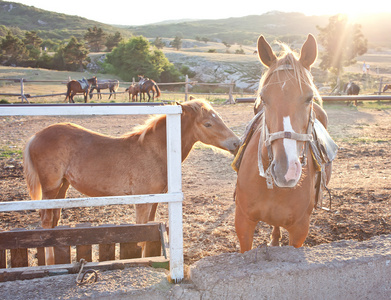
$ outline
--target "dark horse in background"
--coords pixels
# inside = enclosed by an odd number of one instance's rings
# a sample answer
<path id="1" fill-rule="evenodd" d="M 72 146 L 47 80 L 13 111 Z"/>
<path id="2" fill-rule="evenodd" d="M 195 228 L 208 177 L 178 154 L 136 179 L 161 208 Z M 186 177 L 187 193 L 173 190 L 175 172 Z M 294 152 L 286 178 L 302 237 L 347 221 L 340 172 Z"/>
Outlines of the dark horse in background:
<path id="1" fill-rule="evenodd" d="M 353 82 L 349 82 L 344 85 L 344 90 L 342 91 L 348 95 L 358 95 L 360 91 L 360 87 L 356 84 Z"/>
<path id="2" fill-rule="evenodd" d="M 93 95 L 92 93 L 95 88 L 97 90 L 98 98 L 98 99 L 102 99 L 102 96 L 100 92 L 103 89 L 109 89 L 110 93 L 110 95 L 108 99 L 110 99 L 114 93 L 114 99 L 116 99 L 116 91 L 118 90 L 119 86 L 119 81 L 117 80 L 112 80 L 108 79 L 110 80 L 97 80 L 97 84 L 96 85 L 92 85 L 89 94 L 90 92 L 90 99 L 92 99 Z"/>
<path id="3" fill-rule="evenodd" d="M 360 91 L 360 87 L 356 84 L 354 82 L 350 81 L 350 82 L 345 84 L 344 86 L 344 90 L 342 91 L 348 95 L 358 95 Z M 354 100 L 355 105 L 357 106 L 357 100 L 358 99 Z"/>
<path id="4" fill-rule="evenodd" d="M 144 101 L 145 99 L 145 93 L 147 93 L 148 97 L 148 102 L 150 101 L 151 97 L 149 92 L 152 91 L 152 100 L 154 100 L 155 96 L 155 91 L 156 93 L 156 98 L 160 97 L 161 96 L 161 92 L 155 81 L 152 80 L 143 76 L 139 75 L 138 78 L 139 78 L 140 94 L 140 103 L 142 97 Z"/>
<path id="5" fill-rule="evenodd" d="M 67 83 L 67 91 L 65 100 L 66 102 L 69 98 L 69 103 L 74 103 L 74 97 L 77 93 L 81 93 L 84 95 L 84 99 L 85 103 L 87 103 L 87 99 L 88 93 L 89 88 L 97 84 L 97 79 L 95 76 L 89 79 L 77 80 L 72 80 Z"/>

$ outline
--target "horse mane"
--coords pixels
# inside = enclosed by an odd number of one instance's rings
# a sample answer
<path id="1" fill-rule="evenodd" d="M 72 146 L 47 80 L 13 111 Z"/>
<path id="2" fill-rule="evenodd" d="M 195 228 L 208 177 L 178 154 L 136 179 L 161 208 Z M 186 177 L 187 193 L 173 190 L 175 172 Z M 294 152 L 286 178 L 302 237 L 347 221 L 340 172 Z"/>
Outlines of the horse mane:
<path id="1" fill-rule="evenodd" d="M 288 76 L 293 78 L 297 78 L 301 90 L 303 84 L 308 85 L 312 90 L 314 94 L 314 97 L 321 106 L 322 104 L 322 99 L 313 81 L 313 77 L 311 73 L 299 62 L 299 56 L 295 51 L 291 50 L 289 46 L 283 43 L 278 42 L 278 43 L 282 49 L 280 56 L 277 58 L 276 62 L 271 65 L 269 69 L 265 72 L 260 81 L 259 88 L 259 92 L 261 92 L 261 89 L 266 85 L 268 80 L 275 71 L 284 70 Z M 291 75 L 289 71 L 293 71 L 293 76 Z"/>
<path id="2" fill-rule="evenodd" d="M 138 136 L 138 142 L 142 143 L 146 135 L 151 132 L 154 132 L 157 128 L 166 124 L 166 118 L 165 114 L 160 116 L 153 116 L 146 120 L 147 121 L 143 124 L 135 127 L 133 131 L 122 136 L 124 138 L 134 136 Z M 181 103 L 182 107 L 189 107 L 196 115 L 200 115 L 201 117 L 206 113 L 213 109 L 211 105 L 206 101 L 202 99 L 197 99 L 195 100 L 191 100 L 182 104 Z"/>
<path id="3" fill-rule="evenodd" d="M 148 133 L 153 132 L 157 129 L 156 128 L 161 126 L 166 123 L 165 122 L 166 118 L 165 114 L 160 116 L 152 116 L 148 119 L 146 120 L 144 124 L 136 126 L 131 132 L 127 133 L 122 136 L 124 138 L 132 137 L 133 136 L 138 136 L 138 142 L 142 143 L 143 142 L 145 137 Z"/>

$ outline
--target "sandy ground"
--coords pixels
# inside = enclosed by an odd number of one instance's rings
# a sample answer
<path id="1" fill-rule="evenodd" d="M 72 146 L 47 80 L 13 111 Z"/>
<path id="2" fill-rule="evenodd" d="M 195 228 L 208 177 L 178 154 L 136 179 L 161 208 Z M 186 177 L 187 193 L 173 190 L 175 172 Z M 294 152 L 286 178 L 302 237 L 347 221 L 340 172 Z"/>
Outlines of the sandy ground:
<path id="1" fill-rule="evenodd" d="M 391 233 L 390 183 L 391 173 L 390 147 L 391 133 L 390 112 L 386 110 L 371 110 L 341 105 L 325 106 L 329 116 L 329 132 L 340 148 L 338 155 L 333 167 L 333 174 L 329 186 L 332 195 L 331 212 L 320 209 L 315 210 L 311 219 L 310 232 L 303 246 L 308 247 L 340 240 L 355 240 L 362 241 L 378 235 Z M 235 207 L 233 196 L 236 174 L 230 167 L 233 157 L 228 153 L 197 143 L 189 157 L 183 164 L 183 181 L 184 203 L 183 210 L 184 232 L 184 249 L 185 263 L 190 266 L 204 257 L 239 251 L 239 246 L 234 227 L 234 215 Z M 91 117 L 0 117 L 0 148 L 3 152 L 7 150 L 21 150 L 29 137 L 37 131 L 53 123 L 64 121 L 71 121 L 98 132 L 117 136 L 129 131 L 134 126 L 143 123 L 144 117 L 128 116 L 95 116 Z M 132 206 L 68 209 L 63 210 L 60 226 L 88 222 L 95 224 L 108 223 L 134 223 L 134 210 Z M 22 171 L 21 158 L 16 156 L 0 158 L 0 201 L 15 201 L 29 199 Z M 215 109 L 220 113 L 228 125 L 239 135 L 243 133 L 245 126 L 253 115 L 252 104 L 237 104 L 235 105 L 216 105 Z M 31 211 L 0 213 L 0 228 L 7 230 L 13 228 L 36 228 L 40 223 L 38 212 Z M 268 242 L 271 229 L 270 225 L 259 223 L 255 234 L 254 247 Z M 167 222 L 167 205 L 159 205 L 157 221 Z M 283 231 L 282 245 L 287 245 L 288 241 L 287 233 Z M 71 190 L 67 197 L 75 197 L 79 195 L 77 191 Z M 323 206 L 329 206 L 326 192 Z"/>

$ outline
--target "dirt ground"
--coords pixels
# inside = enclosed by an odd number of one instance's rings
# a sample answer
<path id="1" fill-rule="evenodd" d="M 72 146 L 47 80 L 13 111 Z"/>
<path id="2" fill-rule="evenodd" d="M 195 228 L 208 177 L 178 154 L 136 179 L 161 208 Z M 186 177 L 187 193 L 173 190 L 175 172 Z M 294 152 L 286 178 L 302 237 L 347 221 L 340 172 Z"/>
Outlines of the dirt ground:
<path id="1" fill-rule="evenodd" d="M 304 246 L 308 247 L 339 240 L 366 240 L 374 236 L 391 233 L 391 158 L 391 118 L 389 110 L 372 110 L 342 105 L 325 106 L 329 116 L 329 132 L 340 148 L 333 166 L 333 174 L 329 187 L 331 191 L 331 211 L 320 209 L 315 210 L 311 220 L 310 231 Z M 235 205 L 233 198 L 236 174 L 230 167 L 233 158 L 231 154 L 197 143 L 188 158 L 183 164 L 183 187 L 184 197 L 183 210 L 185 263 L 190 265 L 204 257 L 231 252 L 238 252 L 239 245 L 234 226 L 234 217 Z M 146 117 L 134 116 L 86 116 L 80 117 L 0 117 L 0 201 L 16 201 L 29 199 L 23 176 L 21 153 L 9 156 L 5 153 L 21 150 L 29 137 L 39 130 L 53 123 L 64 121 L 70 121 L 99 132 L 117 136 L 129 131 L 136 125 L 142 124 Z M 134 223 L 135 215 L 133 206 L 112 206 L 107 207 L 64 209 L 60 225 L 65 225 L 89 222 L 94 224 L 113 223 Z M 229 126 L 240 136 L 253 113 L 252 104 L 214 105 Z M 4 230 L 15 228 L 36 228 L 40 223 L 38 212 L 34 211 L 0 213 L 0 228 Z M 255 236 L 254 246 L 268 242 L 271 229 L 270 225 L 259 223 Z M 159 205 L 157 221 L 168 222 L 167 205 Z M 78 197 L 79 193 L 72 189 L 68 192 L 68 197 Z M 329 206 L 328 194 L 324 192 L 323 206 Z M 282 245 L 286 245 L 288 241 L 287 233 L 283 231 Z"/>

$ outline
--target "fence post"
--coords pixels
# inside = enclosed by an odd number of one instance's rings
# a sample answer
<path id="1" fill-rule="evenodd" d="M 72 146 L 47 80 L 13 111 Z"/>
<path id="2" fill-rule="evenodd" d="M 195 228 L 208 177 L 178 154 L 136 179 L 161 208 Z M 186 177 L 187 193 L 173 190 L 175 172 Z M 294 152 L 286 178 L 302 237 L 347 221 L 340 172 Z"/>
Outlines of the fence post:
<path id="1" fill-rule="evenodd" d="M 186 75 L 186 79 L 185 82 L 186 80 L 185 87 L 185 102 L 188 101 L 188 96 L 189 86 L 189 82 L 188 84 L 189 80 L 188 75 Z"/>
<path id="2" fill-rule="evenodd" d="M 383 79 L 383 77 L 380 78 L 379 88 L 378 95 L 381 95 L 382 91 Z"/>
<path id="3" fill-rule="evenodd" d="M 21 99 L 22 103 L 23 103 L 25 99 L 28 104 L 29 102 L 25 96 L 24 93 L 24 79 L 22 78 L 20 79 L 21 89 Z"/>
<path id="4" fill-rule="evenodd" d="M 229 92 L 229 97 L 228 102 L 229 104 L 233 104 L 234 102 L 233 95 L 234 81 L 232 80 L 230 85 Z"/>
<path id="5" fill-rule="evenodd" d="M 167 165 L 168 193 L 182 193 L 182 183 L 181 164 L 182 160 L 181 149 L 181 114 L 166 115 L 166 132 L 168 144 L 167 145 Z M 175 282 L 180 282 L 184 277 L 183 260 L 183 238 L 182 201 L 168 203 L 169 217 L 169 226 L 170 232 L 169 236 L 170 254 L 170 271 L 171 279 Z"/>

